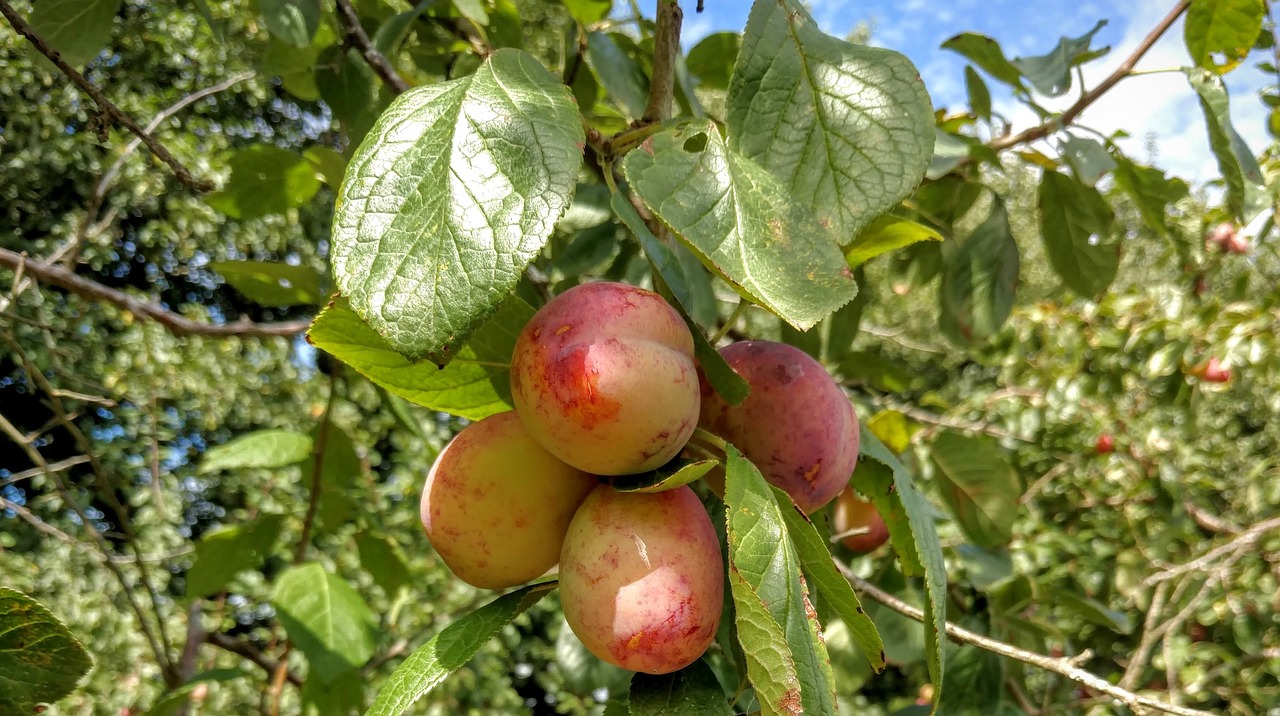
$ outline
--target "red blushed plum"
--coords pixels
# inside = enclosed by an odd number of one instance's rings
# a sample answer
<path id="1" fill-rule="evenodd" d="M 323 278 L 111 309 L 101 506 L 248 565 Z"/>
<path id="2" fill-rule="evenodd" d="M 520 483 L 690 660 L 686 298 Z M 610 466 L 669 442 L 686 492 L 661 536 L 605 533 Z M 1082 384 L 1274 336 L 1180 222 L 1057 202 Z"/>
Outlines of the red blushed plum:
<path id="1" fill-rule="evenodd" d="M 844 546 L 857 553 L 867 553 L 873 551 L 889 539 L 888 529 L 882 517 L 871 502 L 862 499 L 851 487 L 847 487 L 839 495 L 835 504 L 832 519 L 833 534 L 837 535 L 865 528 L 865 532 L 846 536 L 841 541 Z"/>
<path id="2" fill-rule="evenodd" d="M 622 668 L 653 674 L 671 673 L 696 661 L 713 641 L 722 610 L 724 572 L 720 548 L 712 523 L 696 495 L 687 486 L 654 494 L 622 493 L 603 485 L 590 494 L 573 519 L 560 558 L 560 584 L 562 607 L 567 622 L 586 648 L 602 660 Z"/>
<path id="3" fill-rule="evenodd" d="M 514 411 L 490 416 L 463 429 L 442 451 L 427 477 L 421 501 L 421 520 L 432 546 L 457 577 L 474 586 L 489 589 L 502 589 L 523 584 L 541 575 L 557 563 L 566 532 L 576 510 L 599 480 L 560 461 L 531 438 Z"/>
<path id="4" fill-rule="evenodd" d="M 750 394 L 739 406 L 730 406 L 703 381 L 700 426 L 730 442 L 758 467 L 769 482 L 787 492 L 806 514 L 811 514 L 832 500 L 847 485 L 857 461 L 860 440 L 859 423 L 851 402 L 821 364 L 799 349 L 781 343 L 766 341 L 744 341 L 727 346 L 719 351 L 731 367 L 750 383 Z"/>
<path id="5" fill-rule="evenodd" d="M 531 435 L 550 452 L 576 468 L 598 475 L 618 475 L 645 472 L 665 464 L 685 446 L 696 427 L 699 410 L 699 390 L 690 331 L 677 312 L 656 293 L 622 283 L 598 282 L 576 286 L 548 302 L 522 330 L 514 351 L 510 376 L 515 409 Z"/>

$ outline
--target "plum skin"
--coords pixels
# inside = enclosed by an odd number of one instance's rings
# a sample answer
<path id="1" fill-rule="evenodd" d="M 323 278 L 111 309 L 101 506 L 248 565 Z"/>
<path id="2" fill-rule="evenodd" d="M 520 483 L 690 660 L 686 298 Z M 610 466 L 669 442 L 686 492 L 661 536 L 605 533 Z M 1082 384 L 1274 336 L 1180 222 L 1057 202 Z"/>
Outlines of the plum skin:
<path id="1" fill-rule="evenodd" d="M 869 532 L 843 537 L 841 543 L 853 552 L 864 554 L 875 550 L 889 539 L 889 532 L 886 524 L 872 502 L 862 499 L 851 487 L 847 487 L 837 496 L 832 516 L 832 531 L 837 535 L 858 528 L 868 528 Z"/>
<path id="2" fill-rule="evenodd" d="M 623 283 L 595 282 L 577 286 L 550 300 L 522 330 L 513 353 L 510 380 L 514 407 L 533 438 L 564 462 L 596 475 L 618 475 L 644 472 L 664 465 L 682 449 L 696 428 L 700 399 L 692 336 L 681 316 L 656 293 Z"/>
<path id="3" fill-rule="evenodd" d="M 835 498 L 847 484 L 857 463 L 860 440 L 859 423 L 851 402 L 821 364 L 801 350 L 786 344 L 769 341 L 742 341 L 719 350 L 726 362 L 750 384 L 750 394 L 739 406 L 730 406 L 703 380 L 700 425 L 738 448 L 761 472 L 768 481 L 788 493 L 804 513 L 811 514 Z"/>
<path id="4" fill-rule="evenodd" d="M 486 417 L 461 430 L 438 456 L 427 477 L 420 503 L 421 522 L 432 546 L 457 577 L 474 586 L 489 589 L 502 589 L 523 584 L 545 573 L 557 563 L 563 541 L 575 511 L 599 480 L 558 460 L 531 438 L 513 411 Z"/>
<path id="5" fill-rule="evenodd" d="M 564 542 L 560 570 L 561 601 L 566 621 L 587 649 L 604 661 L 629 670 L 653 674 L 671 673 L 697 661 L 714 640 L 722 609 L 725 574 L 719 542 L 711 522 L 699 499 L 688 486 L 652 494 L 622 493 L 606 485 L 593 490 L 577 512 Z"/>

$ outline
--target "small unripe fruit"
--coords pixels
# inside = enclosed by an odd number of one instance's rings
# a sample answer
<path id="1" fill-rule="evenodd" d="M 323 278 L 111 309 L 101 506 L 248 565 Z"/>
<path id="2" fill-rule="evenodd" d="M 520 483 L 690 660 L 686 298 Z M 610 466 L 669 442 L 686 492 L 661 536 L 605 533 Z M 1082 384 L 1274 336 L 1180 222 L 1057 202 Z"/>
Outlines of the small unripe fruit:
<path id="1" fill-rule="evenodd" d="M 837 498 L 832 517 L 832 527 L 834 534 L 838 535 L 858 529 L 866 529 L 863 533 L 849 535 L 841 539 L 841 543 L 850 550 L 861 554 L 873 551 L 889 539 L 889 532 L 886 524 L 872 502 L 864 500 L 851 487 L 847 487 Z"/>
<path id="2" fill-rule="evenodd" d="M 439 455 L 427 478 L 421 500 L 421 521 L 432 546 L 457 577 L 474 586 L 489 589 L 503 589 L 525 583 L 541 575 L 556 564 L 569 525 L 577 508 L 599 480 L 558 460 L 531 438 L 514 412 L 492 415 L 461 430 Z"/>
<path id="3" fill-rule="evenodd" d="M 1215 357 L 1211 357 L 1203 369 L 1202 377 L 1205 381 L 1215 383 L 1226 383 L 1231 379 L 1232 375 L 1231 369 L 1225 366 Z"/>
<path id="4" fill-rule="evenodd" d="M 1228 222 L 1224 222 L 1218 224 L 1214 227 L 1206 238 L 1207 242 L 1217 244 L 1224 246 L 1230 241 L 1234 240 L 1237 234 L 1236 226 Z"/>
<path id="5" fill-rule="evenodd" d="M 1097 454 L 1102 455 L 1111 454 L 1114 450 L 1114 439 L 1112 435 L 1104 433 L 1097 438 L 1095 445 L 1095 450 Z"/>
<path id="6" fill-rule="evenodd" d="M 806 514 L 811 514 L 835 498 L 848 483 L 857 462 L 860 438 L 858 418 L 848 398 L 819 362 L 800 350 L 786 344 L 768 341 L 744 341 L 727 346 L 719 351 L 729 365 L 750 384 L 750 395 L 738 406 L 729 406 L 708 384 L 703 385 L 700 425 L 735 446 L 757 467 L 769 482 L 787 492 Z"/>
<path id="7" fill-rule="evenodd" d="M 636 474 L 660 467 L 680 452 L 696 428 L 700 400 L 692 336 L 681 316 L 656 293 L 622 283 L 598 282 L 576 286 L 548 302 L 521 331 L 512 359 L 511 386 L 516 411 L 532 436 L 550 452 L 576 468 L 598 475 Z"/>
<path id="8" fill-rule="evenodd" d="M 724 572 L 721 552 L 713 525 L 697 496 L 686 486 L 654 494 L 621 493 L 606 485 L 593 490 L 576 514 L 565 539 L 560 568 L 561 600 L 565 619 L 585 647 L 602 660 L 625 669 L 653 674 L 672 673 L 698 660 L 714 639 L 722 609 Z"/>

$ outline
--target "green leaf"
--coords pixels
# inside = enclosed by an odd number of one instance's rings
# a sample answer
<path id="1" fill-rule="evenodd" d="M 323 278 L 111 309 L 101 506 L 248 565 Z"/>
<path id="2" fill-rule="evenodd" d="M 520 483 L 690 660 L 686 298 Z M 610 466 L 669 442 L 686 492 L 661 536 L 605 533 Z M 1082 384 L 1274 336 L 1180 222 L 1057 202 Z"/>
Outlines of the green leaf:
<path id="1" fill-rule="evenodd" d="M 742 36 L 735 32 L 721 32 L 711 34 L 705 37 L 689 51 L 686 61 L 689 72 L 698 80 L 698 85 L 703 88 L 723 90 L 728 88 L 734 66 L 742 45 Z"/>
<path id="2" fill-rule="evenodd" d="M 855 268 L 878 255 L 922 241 L 942 241 L 943 237 L 937 231 L 911 220 L 885 215 L 875 220 L 862 231 L 853 242 L 843 248 L 847 263 L 851 268 Z"/>
<path id="3" fill-rule="evenodd" d="M 911 444 L 912 428 L 903 414 L 894 410 L 888 409 L 877 412 L 866 421 L 867 428 L 874 435 L 890 450 L 895 454 L 900 454 L 906 451 Z"/>
<path id="4" fill-rule="evenodd" d="M 278 468 L 301 462 L 311 454 L 313 443 L 309 436 L 293 431 L 278 429 L 269 429 L 243 434 L 221 445 L 210 448 L 204 453 L 198 470 L 203 473 L 244 468 Z"/>
<path id="5" fill-rule="evenodd" d="M 340 154 L 331 148 L 320 145 L 312 145 L 303 151 L 303 157 L 310 162 L 324 182 L 335 190 L 340 187 L 345 171 L 347 160 Z"/>
<path id="6" fill-rule="evenodd" d="M 413 652 L 390 676 L 365 716 L 397 716 L 440 683 L 451 673 L 466 664 L 482 646 L 498 633 L 500 629 L 555 588 L 556 582 L 547 582 L 524 587 L 499 597 L 481 608 L 451 623 L 433 638 Z"/>
<path id="7" fill-rule="evenodd" d="M 1163 172 L 1156 168 L 1137 164 L 1120 155 L 1116 155 L 1117 164 L 1114 176 L 1118 187 L 1126 193 L 1138 208 L 1144 223 L 1159 235 L 1170 236 L 1173 230 L 1167 208 L 1189 194 L 1189 188 L 1185 181 L 1176 177 L 1166 178 Z"/>
<path id="8" fill-rule="evenodd" d="M 963 137 L 937 128 L 935 134 L 934 151 L 926 175 L 928 179 L 933 180 L 939 179 L 950 173 L 970 158 L 971 146 Z"/>
<path id="9" fill-rule="evenodd" d="M 347 523 L 355 509 L 355 503 L 350 494 L 351 488 L 359 477 L 367 472 L 367 465 L 360 456 L 349 433 L 339 426 L 330 423 L 327 429 L 318 424 L 310 433 L 317 446 L 321 443 L 320 434 L 324 431 L 324 451 L 321 464 L 320 487 L 316 517 L 317 533 L 327 533 Z M 309 487 L 314 473 L 314 454 L 303 463 L 301 471 Z"/>
<path id="10" fill-rule="evenodd" d="M 41 0 L 35 4 L 28 19 L 33 30 L 53 48 L 58 51 L 64 61 L 78 69 L 95 58 L 111 38 L 114 19 L 121 6 L 121 0 Z M 47 69 L 54 71 L 53 63 L 47 63 Z"/>
<path id="11" fill-rule="evenodd" d="M 257 144 L 239 150 L 230 158 L 231 174 L 223 189 L 206 196 L 207 203 L 231 218 L 246 220 L 279 213 L 301 206 L 312 198 L 321 185 L 311 163 L 298 154 L 271 145 Z"/>
<path id="12" fill-rule="evenodd" d="M 865 351 L 853 351 L 845 354 L 838 365 L 837 371 L 842 377 L 861 381 L 880 390 L 892 392 L 902 392 L 911 386 L 916 376 L 898 360 L 889 358 L 877 352 Z"/>
<path id="13" fill-rule="evenodd" d="M 1093 139 L 1068 135 L 1060 147 L 1062 155 L 1073 170 L 1077 179 L 1090 187 L 1094 186 L 1102 177 L 1116 168 L 1116 162 L 1101 143 Z"/>
<path id="14" fill-rule="evenodd" d="M 986 550 L 971 544 L 960 544 L 953 549 L 964 566 L 970 583 L 976 588 L 983 591 L 1013 575 L 1013 565 L 1009 553 L 1003 550 L 997 551 Z"/>
<path id="15" fill-rule="evenodd" d="M 318 28 L 323 11 L 320 0 L 258 0 L 258 5 L 268 30 L 272 36 L 292 46 L 301 48 L 309 45 Z"/>
<path id="16" fill-rule="evenodd" d="M 939 716 L 998 716 L 996 709 L 1004 694 L 1005 680 L 1003 664 L 1000 656 L 978 647 L 966 645 L 948 646 L 947 657 L 949 668 L 942 688 L 949 694 L 947 701 L 939 704 L 935 713 Z"/>
<path id="17" fill-rule="evenodd" d="M 480 0 L 453 0 L 452 4 L 460 15 L 480 27 L 484 27 L 488 25 L 489 21 L 489 16 L 483 4 Z"/>
<path id="18" fill-rule="evenodd" d="M 191 598 L 206 596 L 221 591 L 240 572 L 260 567 L 273 551 L 283 523 L 283 516 L 275 514 L 263 514 L 248 522 L 224 527 L 207 532 L 195 543 L 193 564 L 186 574 L 186 595 Z"/>
<path id="19" fill-rule="evenodd" d="M 404 555 L 398 544 L 388 536 L 366 530 L 357 533 L 355 537 L 361 564 L 377 584 L 388 596 L 392 596 L 403 586 L 408 585 L 410 577 L 409 569 Z"/>
<path id="20" fill-rule="evenodd" d="M 1019 500 L 1022 490 L 1016 474 L 1001 449 L 991 440 L 981 437 L 972 437 L 950 430 L 941 430 L 931 443 L 930 456 L 937 469 L 935 474 L 941 496 L 947 502 L 965 534 L 978 546 L 989 549 L 1003 546 L 1011 539 L 1013 527 L 1019 514 Z"/>
<path id="21" fill-rule="evenodd" d="M 1087 298 L 1094 298 L 1105 292 L 1116 276 L 1120 260 L 1120 246 L 1112 232 L 1115 216 L 1110 206 L 1096 189 L 1062 173 L 1044 169 L 1038 193 L 1038 204 L 1041 235 L 1050 264 L 1064 283 L 1076 293 Z"/>
<path id="22" fill-rule="evenodd" d="M 363 708 L 363 695 L 365 679 L 358 671 L 348 671 L 338 676 L 331 682 L 326 683 L 317 678 L 306 680 L 299 691 L 299 697 L 302 703 L 302 716 L 349 716 L 354 712 L 359 713 Z"/>
<path id="23" fill-rule="evenodd" d="M 941 47 L 959 54 L 976 65 L 992 77 L 1016 89 L 1025 91 L 1019 70 L 1010 63 L 997 41 L 987 36 L 971 32 L 966 32 L 952 37 L 944 42 Z"/>
<path id="24" fill-rule="evenodd" d="M 608 483 L 615 489 L 622 492 L 655 493 L 673 489 L 689 484 L 704 476 L 719 464 L 717 460 L 691 460 L 677 456 L 664 466 L 648 472 L 614 477 Z"/>
<path id="25" fill-rule="evenodd" d="M 385 55 L 392 57 L 398 52 L 401 44 L 417 19 L 427 10 L 436 4 L 439 0 L 420 0 L 412 9 L 395 14 L 380 23 L 373 37 L 373 44 L 376 49 Z"/>
<path id="26" fill-rule="evenodd" d="M 1134 627 L 1134 621 L 1126 614 L 1109 608 L 1101 602 L 1065 589 L 1060 589 L 1052 591 L 1052 600 L 1059 606 L 1087 621 L 1109 629 L 1120 634 L 1131 634 Z"/>
<path id="27" fill-rule="evenodd" d="M 1270 204 L 1263 175 L 1255 156 L 1232 125 L 1229 113 L 1229 96 L 1221 77 L 1206 70 L 1188 67 L 1185 71 L 1191 85 L 1198 95 L 1207 126 L 1211 148 L 1227 186 L 1227 205 L 1232 214 L 1242 225 L 1246 225 Z"/>
<path id="28" fill-rule="evenodd" d="M 181 686 L 165 693 L 145 712 L 145 716 L 177 716 L 188 703 L 191 692 L 201 684 L 221 683 L 237 680 L 248 676 L 247 672 L 237 668 L 220 668 L 211 670 L 198 674 Z"/>
<path id="29" fill-rule="evenodd" d="M 749 383 L 732 369 L 704 335 L 701 329 L 690 316 L 695 299 L 690 285 L 693 281 L 673 250 L 653 235 L 627 199 L 621 193 L 615 193 L 611 199 L 611 206 L 616 214 L 638 239 L 649 258 L 655 274 L 660 277 L 675 300 L 676 307 L 689 326 L 694 339 L 695 357 L 703 375 L 715 391 L 731 405 L 738 405 L 746 398 L 750 390 Z"/>
<path id="30" fill-rule="evenodd" d="M 223 261 L 210 263 L 209 268 L 222 276 L 225 281 L 247 298 L 263 306 L 280 307 L 299 305 L 316 305 L 322 303 L 326 296 L 323 286 L 323 277 L 312 268 L 271 261 Z"/>
<path id="31" fill-rule="evenodd" d="M 569 91 L 536 60 L 519 50 L 497 50 L 471 77 L 415 88 L 399 96 L 382 116 L 350 162 L 335 212 L 333 227 L 333 266 L 336 283 L 354 310 L 400 353 L 445 365 L 475 329 L 494 312 L 513 289 L 527 264 L 538 254 L 569 201 L 582 160 L 583 130 Z"/>
<path id="32" fill-rule="evenodd" d="M 985 220 L 945 255 L 939 292 L 940 314 L 939 322 L 944 334 L 959 345 L 977 345 L 994 335 L 1003 325 L 1012 311 L 1020 267 L 1018 247 L 1012 235 L 1007 214 L 1002 201 L 993 197 Z"/>
<path id="33" fill-rule="evenodd" d="M 597 688 L 607 688 L 611 695 L 618 694 L 625 696 L 633 673 L 608 663 L 595 656 L 585 647 L 562 618 L 555 645 L 555 661 L 557 669 L 567 688 L 572 692 L 581 696 L 588 696 Z"/>
<path id="34" fill-rule="evenodd" d="M 819 635 L 819 625 L 808 598 L 796 549 L 787 535 L 782 511 L 770 487 L 757 468 L 730 444 L 726 450 L 726 480 L 725 497 L 730 569 L 745 580 L 738 588 L 746 587 L 754 598 L 764 604 L 773 621 L 782 627 L 786 648 L 791 652 L 800 686 L 798 702 L 791 691 L 786 692 L 787 703 L 770 705 L 779 712 L 827 714 L 836 712 L 834 682 L 828 656 Z M 758 646 L 743 642 L 744 651 L 751 651 Z"/>
<path id="35" fill-rule="evenodd" d="M 359 668 L 372 656 L 378 632 L 378 621 L 359 594 L 346 580 L 328 571 L 319 563 L 307 563 L 291 568 L 278 577 L 271 601 L 289 638 L 306 657 L 313 676 L 328 684 L 341 674 Z"/>
<path id="36" fill-rule="evenodd" d="M 1263 0 L 1192 0 L 1187 11 L 1184 27 L 1185 44 L 1193 62 L 1200 67 L 1223 74 L 1238 66 L 1246 57 L 1252 48 L 1262 29 L 1265 8 Z M 1224 60 L 1219 64 L 1216 56 L 1221 56 Z"/>
<path id="37" fill-rule="evenodd" d="M 268 41 L 258 67 L 264 75 L 280 77 L 285 90 L 299 99 L 306 101 L 316 101 L 321 97 L 316 84 L 316 71 L 321 55 L 338 40 L 336 33 L 328 24 L 322 24 L 313 39 L 311 44 L 303 48 L 297 48 L 273 38 Z"/>
<path id="38" fill-rule="evenodd" d="M 353 144 L 361 142 L 371 129 L 382 108 L 382 104 L 379 100 L 379 79 L 359 51 L 341 46 L 336 46 L 325 50 L 317 61 L 314 76 L 319 95 L 330 108 Z"/>
<path id="39" fill-rule="evenodd" d="M 753 162 L 728 149 L 714 125 L 709 120 L 692 120 L 678 129 L 660 133 L 626 156 L 622 167 L 634 191 L 664 223 L 743 294 L 803 331 L 852 299 L 857 290 L 837 245 L 802 208 L 786 200 L 789 191 Z"/>
<path id="40" fill-rule="evenodd" d="M 318 316 L 308 332 L 308 338 L 316 347 L 327 352 L 390 392 L 418 405 L 475 420 L 511 409 L 509 375 L 511 354 L 520 331 L 534 314 L 534 309 L 513 295 L 476 331 L 450 364 L 443 369 L 427 361 L 411 361 L 396 351 L 354 313 L 343 299 L 337 299 Z"/>
<path id="41" fill-rule="evenodd" d="M 731 149 L 765 168 L 783 185 L 784 195 L 805 204 L 841 245 L 854 237 L 873 219 L 892 208 L 918 186 L 929 164 L 935 136 L 932 106 L 916 68 L 905 56 L 893 51 L 848 43 L 824 34 L 797 0 L 760 0 L 754 4 L 744 34 L 741 52 L 730 84 L 726 124 Z"/>
<path id="42" fill-rule="evenodd" d="M 616 100 L 629 118 L 638 119 L 643 115 L 647 102 L 649 82 L 642 68 L 618 43 L 630 41 L 624 36 L 596 31 L 588 34 L 588 56 L 591 66 L 610 97 Z"/>
<path id="43" fill-rule="evenodd" d="M 793 716 L 803 713 L 801 703 L 801 688 L 794 659 L 788 645 L 787 636 L 756 593 L 753 587 L 734 565 L 729 564 L 730 593 L 734 604 L 737 636 L 742 646 L 748 679 L 756 693 L 762 716 L 786 715 Z"/>
<path id="44" fill-rule="evenodd" d="M 924 628 L 928 668 L 931 683 L 942 685 L 945 672 L 943 654 L 946 613 L 946 573 L 942 550 L 930 513 L 930 507 L 902 463 L 864 426 L 861 431 L 860 454 L 875 461 L 889 470 L 863 472 L 865 461 L 855 470 L 854 483 L 863 494 L 871 499 L 888 526 L 892 542 L 905 574 L 923 574 L 925 583 Z M 936 689 L 934 695 L 934 705 L 941 703 L 942 690 Z"/>
<path id="45" fill-rule="evenodd" d="M 34 714 L 39 704 L 55 702 L 70 694 L 93 665 L 90 655 L 59 619 L 39 602 L 13 589 L 0 587 L 0 643 L 0 714 Z"/>
<path id="46" fill-rule="evenodd" d="M 601 21 L 610 15 L 612 8 L 612 0 L 563 0 L 563 3 L 575 20 L 582 25 L 587 26 Z"/>
<path id="47" fill-rule="evenodd" d="M 971 109 L 975 117 L 990 122 L 992 102 L 989 89 L 978 73 L 970 66 L 965 66 L 965 82 L 968 99 Z"/>
<path id="48" fill-rule="evenodd" d="M 698 660 L 687 667 L 674 673 L 655 675 L 636 673 L 631 680 L 629 703 L 631 716 L 732 716 L 733 712 L 729 707 L 726 696 L 713 671 L 703 660 Z"/>
<path id="49" fill-rule="evenodd" d="M 873 669 L 878 673 L 885 668 L 884 646 L 878 633 L 848 581 L 835 566 L 827 543 L 807 517 L 792 503 L 786 493 L 774 487 L 774 496 L 780 505 L 788 536 L 793 544 L 805 574 L 821 599 L 831 607 L 848 628 L 854 642 L 865 656 Z"/>
<path id="50" fill-rule="evenodd" d="M 1011 63 L 1031 84 L 1039 93 L 1051 97 L 1058 97 L 1069 91 L 1072 85 L 1072 68 L 1086 61 L 1097 58 L 1110 49 L 1105 47 L 1098 51 L 1090 51 L 1093 36 L 1108 23 L 1102 19 L 1088 33 L 1076 38 L 1061 37 L 1056 48 L 1046 55 L 1014 59 Z"/>

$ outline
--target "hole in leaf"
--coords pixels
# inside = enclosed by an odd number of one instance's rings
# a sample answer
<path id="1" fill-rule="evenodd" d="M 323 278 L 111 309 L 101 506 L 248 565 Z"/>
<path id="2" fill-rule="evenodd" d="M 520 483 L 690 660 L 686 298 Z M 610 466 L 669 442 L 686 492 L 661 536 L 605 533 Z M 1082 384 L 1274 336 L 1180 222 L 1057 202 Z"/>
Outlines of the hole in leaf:
<path id="1" fill-rule="evenodd" d="M 705 132 L 701 132 L 685 140 L 683 147 L 684 151 L 691 153 L 701 153 L 706 147 L 708 142 L 708 138 Z"/>

